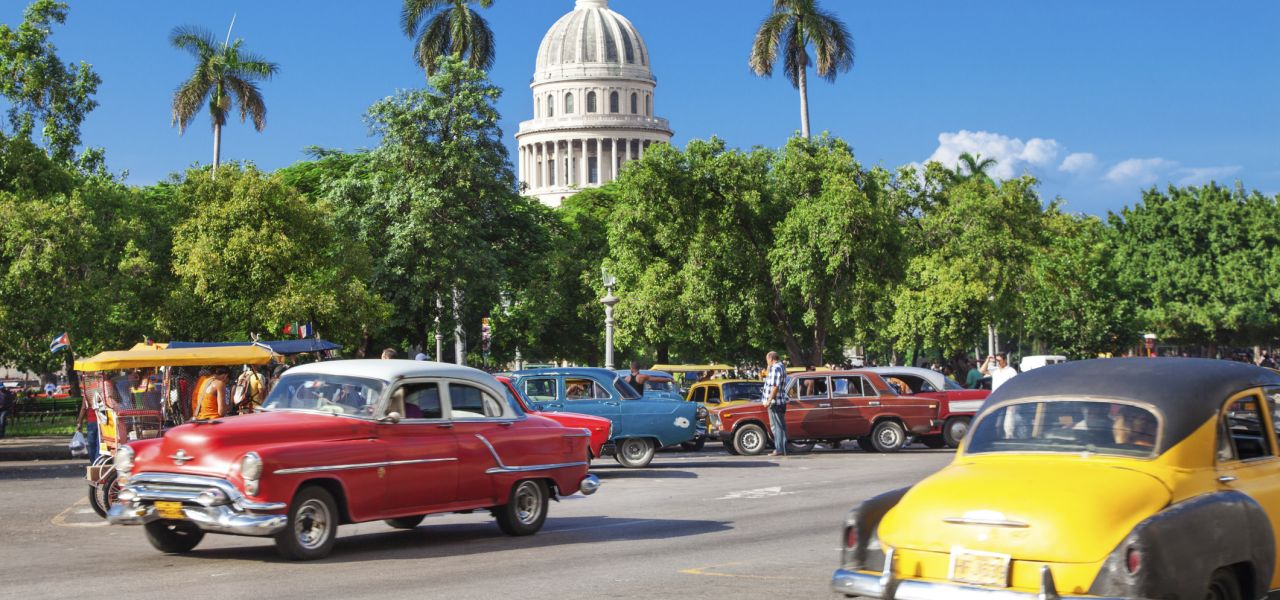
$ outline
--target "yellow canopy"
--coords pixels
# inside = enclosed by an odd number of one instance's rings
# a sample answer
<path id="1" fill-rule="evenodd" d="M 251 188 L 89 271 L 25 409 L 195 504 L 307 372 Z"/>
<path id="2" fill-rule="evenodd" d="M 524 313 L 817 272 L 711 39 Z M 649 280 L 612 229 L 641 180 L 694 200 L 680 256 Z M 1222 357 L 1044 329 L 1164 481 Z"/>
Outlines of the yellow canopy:
<path id="1" fill-rule="evenodd" d="M 150 344 L 142 343 L 136 343 L 129 351 L 141 351 L 162 350 L 166 348 L 167 344 L 154 342 Z"/>
<path id="2" fill-rule="evenodd" d="M 705 371 L 722 371 L 735 369 L 731 365 L 717 364 L 689 365 L 676 365 L 658 364 L 651 367 L 652 370 L 664 371 L 675 373 L 679 373 Z"/>
<path id="3" fill-rule="evenodd" d="M 230 346 L 228 347 L 206 347 L 200 348 L 133 350 L 125 351 L 108 351 L 89 358 L 75 361 L 75 369 L 79 371 L 103 371 L 162 366 L 224 366 L 250 364 L 255 366 L 270 363 L 272 356 L 270 351 L 257 346 Z"/>

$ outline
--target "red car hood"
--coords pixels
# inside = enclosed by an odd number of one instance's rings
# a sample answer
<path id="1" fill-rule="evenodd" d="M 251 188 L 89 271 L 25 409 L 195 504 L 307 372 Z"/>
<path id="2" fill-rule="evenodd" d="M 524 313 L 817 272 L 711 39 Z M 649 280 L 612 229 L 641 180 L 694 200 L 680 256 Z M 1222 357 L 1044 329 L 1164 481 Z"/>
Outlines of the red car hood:
<path id="1" fill-rule="evenodd" d="M 209 423 L 190 423 L 168 430 L 159 443 L 143 446 L 135 460 L 135 471 L 169 472 L 221 476 L 228 475 L 233 464 L 249 451 L 261 450 L 264 446 L 302 442 L 354 439 L 373 435 L 373 424 L 362 420 L 341 416 L 293 411 L 274 411 L 223 418 Z M 180 466 L 172 458 L 180 452 L 192 458 Z"/>

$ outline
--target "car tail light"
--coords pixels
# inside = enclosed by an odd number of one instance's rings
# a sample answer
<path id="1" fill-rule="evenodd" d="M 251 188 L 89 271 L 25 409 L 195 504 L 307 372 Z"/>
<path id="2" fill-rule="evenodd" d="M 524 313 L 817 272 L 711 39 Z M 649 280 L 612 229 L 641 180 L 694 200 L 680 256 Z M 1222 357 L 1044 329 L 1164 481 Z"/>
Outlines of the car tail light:
<path id="1" fill-rule="evenodd" d="M 856 524 L 847 524 L 845 531 L 845 548 L 852 549 L 857 547 L 859 542 L 858 529 Z"/>
<path id="2" fill-rule="evenodd" d="M 1136 574 L 1141 570 L 1142 564 L 1142 555 L 1140 551 L 1133 547 L 1127 549 L 1126 558 L 1126 567 L 1129 574 L 1132 575 Z"/>

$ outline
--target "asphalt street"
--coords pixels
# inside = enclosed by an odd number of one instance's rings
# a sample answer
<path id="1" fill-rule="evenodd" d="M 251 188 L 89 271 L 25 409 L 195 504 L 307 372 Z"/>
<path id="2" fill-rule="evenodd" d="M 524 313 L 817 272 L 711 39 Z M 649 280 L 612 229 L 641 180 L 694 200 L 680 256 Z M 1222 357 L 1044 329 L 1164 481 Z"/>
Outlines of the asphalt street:
<path id="1" fill-rule="evenodd" d="M 148 544 L 140 528 L 108 526 L 89 510 L 80 472 L 70 465 L 0 470 L 0 561 L 4 574 L 0 598 L 66 598 L 102 595 L 136 598 L 256 598 L 315 600 L 323 598 L 558 598 L 829 598 L 828 581 L 837 562 L 840 527 L 847 510 L 861 499 L 917 481 L 950 461 L 951 453 L 915 447 L 895 455 L 868 454 L 857 450 L 823 451 L 787 458 L 729 456 L 717 445 L 699 453 L 661 453 L 649 468 L 628 470 L 605 458 L 592 467 L 605 484 L 594 497 L 573 496 L 551 505 L 544 529 L 533 537 L 513 538 L 502 535 L 488 514 L 431 516 L 416 531 L 395 531 L 380 522 L 343 526 L 333 555 L 317 562 L 293 563 L 279 559 L 269 539 L 209 535 L 190 555 L 161 555 Z"/>

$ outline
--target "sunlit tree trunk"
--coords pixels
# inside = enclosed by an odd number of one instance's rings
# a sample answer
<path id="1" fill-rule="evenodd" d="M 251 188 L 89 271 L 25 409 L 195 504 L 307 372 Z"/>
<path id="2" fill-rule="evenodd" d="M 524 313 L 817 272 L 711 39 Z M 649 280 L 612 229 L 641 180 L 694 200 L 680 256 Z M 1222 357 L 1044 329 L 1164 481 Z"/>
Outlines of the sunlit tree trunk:
<path id="1" fill-rule="evenodd" d="M 211 177 L 216 179 L 216 173 L 220 163 L 221 127 L 221 126 L 215 120 L 214 127 L 213 165 Z"/>
<path id="2" fill-rule="evenodd" d="M 805 139 L 811 139 L 809 111 L 807 92 L 807 68 L 803 68 L 799 70 L 798 81 L 798 85 L 800 97 L 802 129 L 802 134 Z"/>

